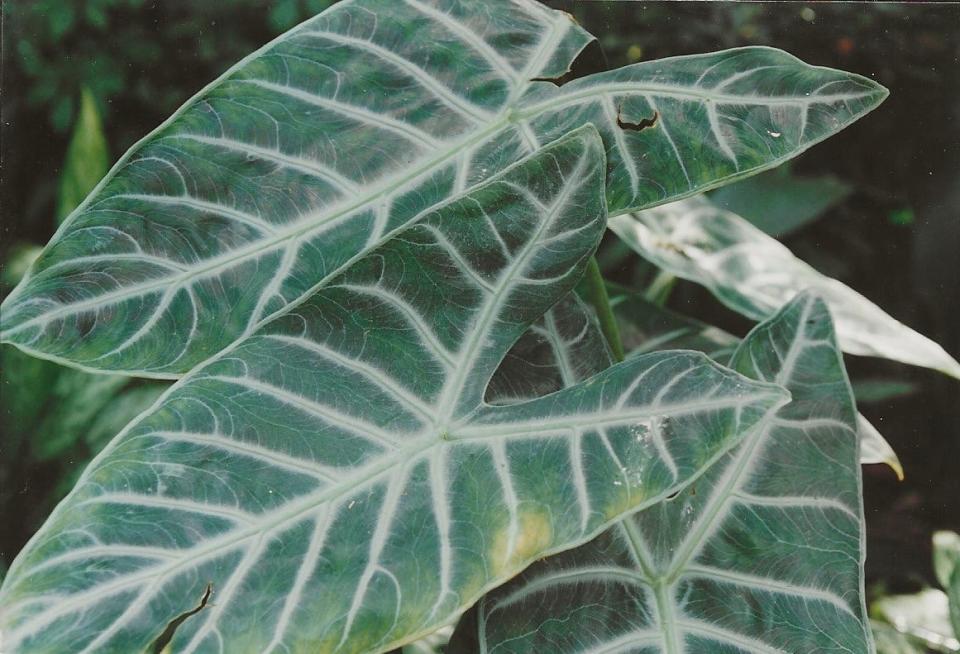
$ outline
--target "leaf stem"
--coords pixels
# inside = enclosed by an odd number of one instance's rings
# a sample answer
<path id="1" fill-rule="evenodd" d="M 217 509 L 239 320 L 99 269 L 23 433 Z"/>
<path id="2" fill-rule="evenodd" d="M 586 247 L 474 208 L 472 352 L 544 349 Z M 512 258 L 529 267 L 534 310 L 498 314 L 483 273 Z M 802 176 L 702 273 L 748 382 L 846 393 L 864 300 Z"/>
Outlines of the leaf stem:
<path id="1" fill-rule="evenodd" d="M 592 256 L 588 262 L 585 275 L 586 291 L 586 299 L 594 308 L 599 320 L 601 330 L 609 344 L 614 357 L 616 361 L 624 361 L 624 352 L 616 319 L 611 308 L 607 291 L 597 260 Z"/>

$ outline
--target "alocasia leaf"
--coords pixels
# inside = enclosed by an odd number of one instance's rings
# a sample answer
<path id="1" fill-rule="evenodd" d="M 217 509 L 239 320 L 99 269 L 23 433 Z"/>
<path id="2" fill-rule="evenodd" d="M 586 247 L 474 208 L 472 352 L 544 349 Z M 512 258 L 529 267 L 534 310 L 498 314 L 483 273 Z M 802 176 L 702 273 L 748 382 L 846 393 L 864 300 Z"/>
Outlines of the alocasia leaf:
<path id="1" fill-rule="evenodd" d="M 703 352 L 715 360 L 724 364 L 728 362 L 738 343 L 738 338 L 718 328 L 676 313 L 647 300 L 641 294 L 629 293 L 621 289 L 616 291 L 611 301 L 620 324 L 620 331 L 629 357 L 662 349 L 691 349 Z M 904 471 L 896 453 L 883 436 L 861 413 L 857 415 L 857 430 L 860 440 L 860 464 L 884 464 L 891 468 L 900 480 L 904 480 Z M 565 356 L 557 350 L 550 354 L 554 357 Z M 575 361 L 582 363 L 579 357 Z"/>
<path id="2" fill-rule="evenodd" d="M 610 228 L 644 257 L 674 275 L 702 284 L 727 306 L 753 319 L 764 320 L 800 291 L 810 288 L 822 296 L 833 312 L 839 342 L 844 351 L 854 354 L 880 357 L 931 368 L 960 379 L 960 364 L 939 345 L 901 323 L 851 288 L 820 273 L 796 257 L 784 246 L 737 215 L 718 208 L 704 197 L 695 197 L 641 212 L 610 218 Z"/>
<path id="3" fill-rule="evenodd" d="M 751 333 L 734 354 L 735 367 L 753 377 L 779 383 L 792 391 L 792 401 L 751 431 L 743 442 L 676 498 L 630 516 L 590 543 L 537 564 L 480 602 L 475 620 L 464 621 L 465 628 L 473 627 L 483 653 L 529 652 L 755 652 L 785 654 L 871 651 L 862 592 L 863 537 L 855 416 L 852 397 L 825 303 L 803 294 Z"/>
<path id="4" fill-rule="evenodd" d="M 438 629 L 487 591 L 544 555 L 585 542 L 628 511 L 652 505 L 695 478 L 787 399 L 781 387 L 747 378 L 692 352 L 661 352 L 627 361 L 569 389 L 529 402 L 495 406 L 482 401 L 488 381 L 515 340 L 574 286 L 605 227 L 604 153 L 595 129 L 586 126 L 432 212 L 333 277 L 299 304 L 186 376 L 108 446 L 13 564 L 0 594 L 4 644 L 12 652 L 141 652 L 166 633 L 174 652 L 381 652 Z"/>
<path id="5" fill-rule="evenodd" d="M 599 129 L 607 154 L 606 199 L 613 214 L 670 201 L 776 165 L 849 124 L 881 102 L 887 91 L 857 75 L 809 66 L 777 49 L 749 48 L 637 64 L 558 86 L 549 80 L 561 77 L 591 37 L 566 15 L 528 0 L 500 3 L 417 0 L 346 0 L 295 28 L 235 65 L 122 157 L 105 180 L 63 225 L 20 286 L 6 299 L 0 319 L 0 337 L 36 355 L 84 367 L 144 376 L 176 377 L 262 325 L 415 220 L 546 143 L 590 122 Z"/>

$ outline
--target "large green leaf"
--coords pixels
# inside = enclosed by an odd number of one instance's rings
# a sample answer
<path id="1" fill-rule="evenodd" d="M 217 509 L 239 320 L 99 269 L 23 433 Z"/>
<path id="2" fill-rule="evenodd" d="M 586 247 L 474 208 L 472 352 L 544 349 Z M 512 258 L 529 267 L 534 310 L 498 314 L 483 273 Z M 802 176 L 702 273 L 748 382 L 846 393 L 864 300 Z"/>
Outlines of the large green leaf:
<path id="1" fill-rule="evenodd" d="M 483 593 L 517 573 L 536 558 L 587 541 L 628 511 L 654 504 L 692 480 L 786 399 L 781 387 L 748 379 L 692 352 L 664 352 L 630 360 L 565 391 L 527 402 L 495 407 L 482 401 L 488 381 L 511 346 L 531 324 L 573 287 L 604 230 L 604 153 L 595 129 L 587 126 L 434 211 L 330 280 L 298 305 L 185 377 L 111 443 L 12 566 L 0 596 L 5 644 L 13 652 L 142 652 L 173 622 L 172 652 L 378 652 L 408 642 L 447 623 Z"/>
<path id="2" fill-rule="evenodd" d="M 738 348 L 733 363 L 751 376 L 785 385 L 794 398 L 678 497 L 631 516 L 587 545 L 540 562 L 480 603 L 474 625 L 483 652 L 751 652 L 786 654 L 871 651 L 862 593 L 862 516 L 853 401 L 825 304 L 805 294 L 754 330 Z"/>
<path id="3" fill-rule="evenodd" d="M 784 246 L 735 214 L 719 209 L 703 196 L 611 219 L 609 227 L 643 256 L 670 273 L 704 285 L 729 307 L 753 319 L 761 320 L 771 315 L 785 302 L 804 289 L 812 289 L 824 298 L 834 315 L 839 342 L 844 351 L 854 354 L 876 356 L 931 368 L 960 379 L 960 364 L 939 345 L 904 325 L 848 286 L 821 274 L 795 256 Z"/>
<path id="4" fill-rule="evenodd" d="M 590 37 L 567 16 L 528 0 L 508 3 L 408 0 L 344 0 L 239 62 L 122 157 L 105 180 L 59 230 L 20 287 L 7 298 L 0 319 L 0 337 L 39 356 L 91 368 L 145 376 L 177 376 L 254 330 L 416 219 L 547 142 L 590 122 L 601 132 L 608 158 L 605 195 L 612 214 L 662 203 L 777 165 L 854 121 L 882 101 L 887 91 L 865 77 L 809 66 L 776 49 L 752 48 L 641 63 L 558 86 L 546 80 L 561 77 Z"/>
<path id="5" fill-rule="evenodd" d="M 616 287 L 611 302 L 620 324 L 620 332 L 629 357 L 663 349 L 690 349 L 703 352 L 718 362 L 727 364 L 738 343 L 738 339 L 727 332 L 662 307 L 640 295 Z M 884 464 L 891 468 L 901 481 L 904 477 L 904 471 L 896 453 L 883 436 L 861 413 L 857 415 L 857 429 L 860 441 L 860 464 Z M 596 361 L 609 362 L 608 358 L 594 348 L 591 352 L 564 351 L 559 343 L 555 349 L 526 353 L 540 370 L 549 369 L 550 361 L 564 357 L 582 367 L 590 360 L 594 366 Z M 599 338 L 599 334 L 583 334 L 579 348 L 585 348 L 592 338 Z M 527 370 L 519 370 L 515 378 L 520 380 L 533 378 L 529 366 Z M 561 388 L 566 384 L 559 384 L 545 392 Z M 542 393 L 533 393 L 524 397 L 535 397 Z M 514 380 L 515 385 L 522 383 Z"/>

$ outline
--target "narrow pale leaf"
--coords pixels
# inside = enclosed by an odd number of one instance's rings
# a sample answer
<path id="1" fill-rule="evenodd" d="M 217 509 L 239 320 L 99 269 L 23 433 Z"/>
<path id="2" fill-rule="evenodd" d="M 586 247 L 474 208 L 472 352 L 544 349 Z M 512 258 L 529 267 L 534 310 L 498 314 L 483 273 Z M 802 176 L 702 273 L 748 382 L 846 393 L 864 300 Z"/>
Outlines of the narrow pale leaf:
<path id="1" fill-rule="evenodd" d="M 81 91 L 79 109 L 67 151 L 58 189 L 57 222 L 61 222 L 81 203 L 107 173 L 109 168 L 109 156 L 107 144 L 95 99 L 89 89 L 85 88 Z"/>
<path id="2" fill-rule="evenodd" d="M 759 320 L 769 317 L 784 303 L 804 289 L 811 289 L 824 298 L 835 318 L 838 338 L 844 351 L 854 354 L 881 357 L 934 369 L 960 379 L 960 364 L 939 345 L 901 323 L 851 288 L 820 273 L 796 257 L 784 246 L 735 214 L 719 209 L 702 196 L 641 212 L 611 218 L 610 227 L 640 254 L 666 271 L 705 286 L 724 304 L 748 317 Z"/>
<path id="3" fill-rule="evenodd" d="M 674 499 L 632 515 L 587 545 L 540 562 L 481 602 L 474 622 L 482 651 L 495 652 L 757 652 L 782 654 L 872 651 L 862 594 L 862 516 L 853 401 L 825 304 L 803 295 L 752 332 L 738 349 L 733 362 L 748 375 L 784 384 L 794 399 Z"/>
<path id="4" fill-rule="evenodd" d="M 666 352 L 633 359 L 552 396 L 502 407 L 483 403 L 486 384 L 514 342 L 576 283 L 604 231 L 604 150 L 595 130 L 587 126 L 468 193 L 441 206 L 324 284 L 288 313 L 268 323 L 173 386 L 160 401 L 111 443 L 12 566 L 0 595 L 0 626 L 10 650 L 35 653 L 144 651 L 181 615 L 169 645 L 174 652 L 383 652 L 445 626 L 476 599 L 542 556 L 586 542 L 627 512 L 652 505 L 689 483 L 786 399 L 780 387 L 748 379 L 693 352 Z"/>
<path id="5" fill-rule="evenodd" d="M 612 214 L 662 203 L 777 165 L 853 122 L 881 102 L 887 92 L 874 82 L 852 74 L 813 67 L 772 48 L 747 48 L 638 64 L 558 86 L 549 80 L 561 77 L 591 37 L 564 14 L 527 0 L 496 4 L 442 0 L 345 0 L 243 59 L 125 154 L 83 205 L 67 219 L 21 285 L 4 301 L 0 337 L 34 354 L 78 366 L 144 376 L 177 377 L 304 298 L 318 286 L 422 216 L 548 142 L 590 122 L 600 131 L 607 154 L 606 197 Z"/>

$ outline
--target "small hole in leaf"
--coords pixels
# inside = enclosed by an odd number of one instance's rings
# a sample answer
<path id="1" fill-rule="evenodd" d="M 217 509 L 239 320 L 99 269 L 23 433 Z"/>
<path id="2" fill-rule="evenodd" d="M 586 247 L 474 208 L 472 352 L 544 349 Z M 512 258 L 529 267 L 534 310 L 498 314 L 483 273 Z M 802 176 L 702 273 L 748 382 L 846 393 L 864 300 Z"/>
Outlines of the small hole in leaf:
<path id="1" fill-rule="evenodd" d="M 659 118 L 659 113 L 655 111 L 652 117 L 648 119 L 642 119 L 636 123 L 623 120 L 620 109 L 618 110 L 617 117 L 617 126 L 624 130 L 633 131 L 640 131 L 655 126 Z"/>

